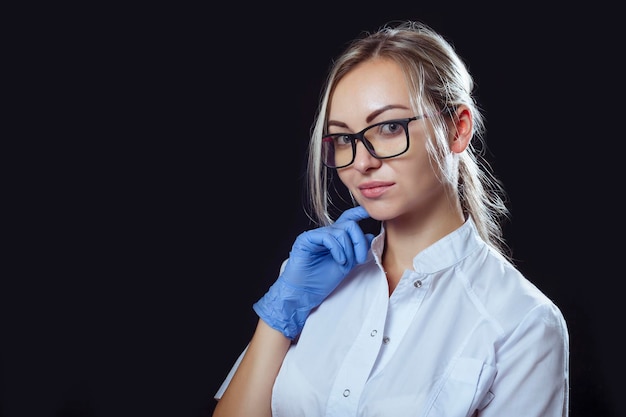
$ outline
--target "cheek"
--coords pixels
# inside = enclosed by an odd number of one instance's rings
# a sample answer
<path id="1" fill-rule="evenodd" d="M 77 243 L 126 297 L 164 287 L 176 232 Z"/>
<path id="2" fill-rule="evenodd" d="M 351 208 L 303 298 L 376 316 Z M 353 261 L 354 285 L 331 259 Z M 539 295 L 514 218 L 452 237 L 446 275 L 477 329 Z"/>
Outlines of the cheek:
<path id="1" fill-rule="evenodd" d="M 360 194 L 356 188 L 359 182 L 360 177 L 362 181 L 362 177 L 357 170 L 348 168 L 349 169 L 341 170 L 337 171 L 338 178 L 339 182 L 336 178 L 334 181 L 339 194 L 345 194 L 342 198 L 344 197 L 348 199 L 349 202 L 351 197 L 357 200 L 357 203 L 361 204 L 362 203 L 359 199 Z M 337 183 L 340 182 L 345 186 L 345 190 Z M 345 191 L 346 188 L 349 193 L 349 196 Z"/>
<path id="2" fill-rule="evenodd" d="M 425 150 L 421 150 L 413 154 L 405 160 L 398 160 L 394 167 L 394 174 L 397 180 L 406 188 L 410 190 L 426 190 L 440 183 L 437 165 L 427 154 Z"/>
<path id="3" fill-rule="evenodd" d="M 433 164 L 431 162 L 430 157 L 423 143 L 418 143 L 413 145 L 405 155 L 405 157 L 398 160 L 398 164 L 396 171 L 403 176 L 414 177 L 420 177 L 432 171 Z"/>

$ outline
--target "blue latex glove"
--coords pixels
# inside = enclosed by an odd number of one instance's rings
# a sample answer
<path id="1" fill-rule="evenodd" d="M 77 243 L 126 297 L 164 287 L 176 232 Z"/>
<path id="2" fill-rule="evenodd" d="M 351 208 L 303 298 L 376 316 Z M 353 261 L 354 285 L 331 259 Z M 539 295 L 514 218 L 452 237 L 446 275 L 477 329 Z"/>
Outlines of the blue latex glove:
<path id="1" fill-rule="evenodd" d="M 373 234 L 364 234 L 357 222 L 369 217 L 365 209 L 359 206 L 345 211 L 332 225 L 307 231 L 297 237 L 292 247 L 289 258 L 284 269 L 276 281 L 259 301 L 253 305 L 254 312 L 271 327 L 283 333 L 286 337 L 293 339 L 300 333 L 311 310 L 316 307 L 334 290 L 353 267 L 365 261 L 373 238 Z"/>

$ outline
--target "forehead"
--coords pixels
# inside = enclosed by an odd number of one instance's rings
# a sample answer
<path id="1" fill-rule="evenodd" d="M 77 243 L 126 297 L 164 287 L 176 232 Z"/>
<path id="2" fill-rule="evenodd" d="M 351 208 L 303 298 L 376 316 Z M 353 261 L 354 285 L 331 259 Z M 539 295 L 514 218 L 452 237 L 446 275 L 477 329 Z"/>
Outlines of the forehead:
<path id="1" fill-rule="evenodd" d="M 329 103 L 330 107 L 329 115 L 331 119 L 347 120 L 357 117 L 365 117 L 373 112 L 388 106 L 398 106 L 410 108 L 409 90 L 404 73 L 398 64 L 388 59 L 377 59 L 363 62 L 346 74 L 337 84 Z"/>

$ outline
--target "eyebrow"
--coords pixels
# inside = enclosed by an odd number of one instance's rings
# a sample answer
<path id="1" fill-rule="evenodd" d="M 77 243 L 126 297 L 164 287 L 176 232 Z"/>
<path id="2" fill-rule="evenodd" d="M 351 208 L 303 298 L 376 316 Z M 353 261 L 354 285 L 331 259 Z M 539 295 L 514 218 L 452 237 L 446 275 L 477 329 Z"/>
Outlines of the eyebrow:
<path id="1" fill-rule="evenodd" d="M 365 120 L 368 124 L 378 116 L 386 111 L 393 109 L 409 109 L 405 106 L 401 105 L 395 105 L 391 104 L 393 105 L 388 105 L 374 111 L 367 116 Z M 348 127 L 345 123 L 334 120 L 330 120 L 327 122 L 328 126 L 334 126 L 347 128 Z"/>

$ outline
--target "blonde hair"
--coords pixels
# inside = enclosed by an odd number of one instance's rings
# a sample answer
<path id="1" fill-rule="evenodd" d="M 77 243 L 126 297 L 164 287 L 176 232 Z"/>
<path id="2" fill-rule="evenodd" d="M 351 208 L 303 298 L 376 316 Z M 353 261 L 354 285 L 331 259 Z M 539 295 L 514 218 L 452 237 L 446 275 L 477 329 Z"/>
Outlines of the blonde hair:
<path id="1" fill-rule="evenodd" d="M 329 192 L 333 171 L 323 165 L 321 155 L 321 139 L 326 130 L 329 100 L 338 82 L 350 71 L 364 61 L 380 58 L 392 60 L 401 68 L 405 75 L 413 107 L 417 114 L 428 114 L 435 133 L 434 137 L 428 142 L 427 149 L 442 173 L 442 180 L 456 188 L 464 213 L 472 218 L 482 238 L 504 256 L 510 259 L 508 248 L 504 241 L 501 223 L 509 214 L 506 204 L 506 194 L 500 181 L 496 179 L 484 157 L 486 146 L 484 138 L 485 129 L 483 116 L 472 94 L 474 82 L 464 63 L 447 40 L 422 22 L 405 21 L 392 26 L 388 24 L 351 42 L 346 49 L 332 64 L 320 101 L 309 145 L 307 174 L 308 178 L 309 217 L 319 225 L 328 225 L 334 223 L 329 211 L 334 204 Z M 473 137 L 467 149 L 453 157 L 448 144 L 448 126 L 445 122 L 445 117 L 455 116 L 454 109 L 460 105 L 467 106 L 473 117 Z"/>

